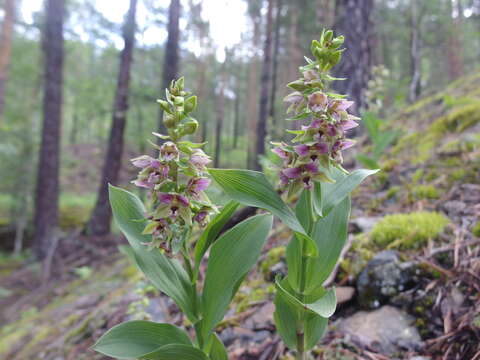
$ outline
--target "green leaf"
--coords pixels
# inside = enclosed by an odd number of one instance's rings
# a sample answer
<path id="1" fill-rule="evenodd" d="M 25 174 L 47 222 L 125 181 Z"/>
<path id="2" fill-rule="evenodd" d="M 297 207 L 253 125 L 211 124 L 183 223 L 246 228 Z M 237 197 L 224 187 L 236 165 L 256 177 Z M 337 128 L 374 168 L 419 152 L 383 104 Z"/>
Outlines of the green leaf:
<path id="1" fill-rule="evenodd" d="M 257 260 L 268 235 L 273 220 L 271 215 L 257 215 L 241 222 L 221 236 L 214 244 L 211 249 L 206 274 L 203 295 L 202 294 L 203 313 L 202 328 L 203 337 L 206 338 L 215 325 L 222 319 L 237 288 L 238 281 L 244 277 Z"/>
<path id="2" fill-rule="evenodd" d="M 263 173 L 255 171 L 245 170 L 225 169 L 208 169 L 214 179 L 231 198 L 245 205 L 266 209 L 279 218 L 300 237 L 307 241 L 307 254 L 311 256 L 316 256 L 318 252 L 314 241 L 309 237 L 293 212 L 282 200 Z"/>
<path id="3" fill-rule="evenodd" d="M 334 183 L 321 183 L 322 203 L 323 216 L 327 216 L 330 211 L 347 197 L 365 178 L 378 172 L 379 170 L 374 170 L 358 169 L 347 175 L 343 174 L 340 170 L 332 171 L 332 175 L 336 182 Z"/>
<path id="4" fill-rule="evenodd" d="M 379 168 L 379 166 L 376 160 L 372 157 L 362 154 L 358 154 L 357 153 L 356 158 L 362 165 L 369 169 L 375 169 Z"/>
<path id="5" fill-rule="evenodd" d="M 170 344 L 160 348 L 156 351 L 141 357 L 142 360 L 204 360 L 208 360 L 208 358 L 204 352 L 199 349 L 194 347 L 190 345 L 176 344 Z"/>
<path id="6" fill-rule="evenodd" d="M 322 200 L 321 183 L 317 182 L 314 182 L 314 187 L 312 197 L 313 208 L 318 216 L 323 216 L 322 204 Z"/>
<path id="7" fill-rule="evenodd" d="M 220 339 L 219 339 L 218 335 L 214 333 L 212 337 L 212 343 L 211 348 L 209 353 L 211 360 L 228 360 L 228 354 L 226 349 L 224 345 Z"/>
<path id="8" fill-rule="evenodd" d="M 123 359 L 139 358 L 158 350 L 159 348 L 169 344 L 178 344 L 191 345 L 191 342 L 187 334 L 182 330 L 170 324 L 162 324 L 146 321 L 130 321 L 118 325 L 112 328 L 103 335 L 96 343 L 93 347 L 94 350 L 108 356 Z"/>
<path id="9" fill-rule="evenodd" d="M 307 292 L 311 291 L 323 284 L 330 274 L 338 260 L 347 238 L 348 232 L 348 222 L 350 214 L 350 197 L 347 197 L 338 205 L 325 217 L 320 219 L 314 224 L 311 236 L 315 240 L 320 251 L 318 257 L 314 258 L 306 258 L 306 270 L 305 288 Z"/>
<path id="10" fill-rule="evenodd" d="M 213 243 L 224 226 L 228 221 L 239 206 L 239 203 L 235 201 L 231 201 L 226 204 L 219 214 L 217 214 L 204 230 L 197 242 L 194 250 L 195 256 L 195 267 L 194 271 L 195 277 L 198 275 L 199 267 L 202 259 L 205 253 L 211 245 Z"/>
<path id="11" fill-rule="evenodd" d="M 191 286 L 189 277 L 179 262 L 174 259 L 170 259 L 159 251 L 155 250 L 149 251 L 147 247 L 143 244 L 151 241 L 151 236 L 143 235 L 144 223 L 137 221 L 145 216 L 145 209 L 139 198 L 135 195 L 125 190 L 109 185 L 109 196 L 114 218 L 118 226 L 129 242 L 134 252 L 134 258 L 137 265 L 154 286 L 167 295 L 172 298 L 193 324 L 197 321 L 194 311 L 194 302 L 196 294 Z"/>

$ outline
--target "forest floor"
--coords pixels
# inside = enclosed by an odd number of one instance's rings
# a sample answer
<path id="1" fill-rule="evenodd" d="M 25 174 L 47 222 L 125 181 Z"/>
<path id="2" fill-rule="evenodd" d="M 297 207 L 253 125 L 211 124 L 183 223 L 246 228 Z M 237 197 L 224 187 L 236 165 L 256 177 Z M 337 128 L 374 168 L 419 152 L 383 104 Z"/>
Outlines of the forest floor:
<path id="1" fill-rule="evenodd" d="M 315 359 L 370 359 L 374 360 L 395 359 L 480 359 L 480 72 L 453 84 L 442 92 L 425 97 L 392 118 L 388 127 L 400 129 L 403 133 L 381 161 L 383 171 L 363 185 L 353 195 L 353 210 L 348 242 L 341 261 L 330 283 L 336 286 L 339 306 L 326 335 L 314 351 Z M 45 264 L 30 262 L 24 258 L 2 257 L 0 264 L 0 358 L 11 360 L 106 359 L 88 348 L 110 327 L 122 321 L 142 318 L 188 326 L 172 302 L 149 285 L 124 254 L 120 245 L 125 243 L 119 235 L 95 239 L 83 237 L 78 230 L 61 239 Z M 217 330 L 229 350 L 229 359 L 293 359 L 274 332 L 272 298 L 274 290 L 273 277 L 286 271 L 284 255 L 289 232 L 278 224 L 274 228 L 256 271 L 252 271 L 235 298 L 233 306 Z"/>

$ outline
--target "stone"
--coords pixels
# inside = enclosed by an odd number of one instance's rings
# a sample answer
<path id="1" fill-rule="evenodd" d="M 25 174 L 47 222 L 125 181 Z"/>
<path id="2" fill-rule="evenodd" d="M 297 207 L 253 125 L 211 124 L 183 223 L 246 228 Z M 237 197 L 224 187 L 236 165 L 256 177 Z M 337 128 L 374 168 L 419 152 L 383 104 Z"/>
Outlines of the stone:
<path id="1" fill-rule="evenodd" d="M 367 233 L 371 231 L 376 223 L 382 218 L 380 217 L 358 217 L 356 218 L 351 220 L 351 223 L 354 228 L 355 232 L 362 232 Z"/>
<path id="2" fill-rule="evenodd" d="M 337 303 L 340 304 L 350 301 L 352 299 L 355 292 L 355 288 L 350 286 L 340 286 L 335 288 L 336 293 Z"/>
<path id="3" fill-rule="evenodd" d="M 422 346 L 421 338 L 416 328 L 413 326 L 414 318 L 401 310 L 387 305 L 371 312 L 361 311 L 341 321 L 339 325 L 339 330 L 360 346 L 386 355 L 390 355 L 397 352 L 419 350 Z"/>
<path id="4" fill-rule="evenodd" d="M 457 200 L 452 200 L 444 203 L 443 206 L 444 210 L 446 211 L 449 216 L 454 217 L 461 216 L 466 208 L 466 204 L 464 202 Z"/>
<path id="5" fill-rule="evenodd" d="M 395 296 L 413 286 L 413 280 L 415 273 L 415 268 L 412 263 L 401 263 L 397 252 L 392 250 L 387 250 L 379 253 L 371 260 L 367 264 L 360 274 L 357 280 L 357 284 L 358 298 L 360 306 L 371 309 L 377 308 L 383 304 L 387 303 L 389 299 Z"/>

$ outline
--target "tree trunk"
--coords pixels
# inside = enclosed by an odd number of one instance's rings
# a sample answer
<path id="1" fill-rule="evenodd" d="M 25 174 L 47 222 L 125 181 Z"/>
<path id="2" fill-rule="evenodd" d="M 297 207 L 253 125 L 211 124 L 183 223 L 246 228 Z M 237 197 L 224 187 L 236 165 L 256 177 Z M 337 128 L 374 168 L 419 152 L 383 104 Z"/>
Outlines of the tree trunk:
<path id="1" fill-rule="evenodd" d="M 120 55 L 120 64 L 113 110 L 113 116 L 108 145 L 102 173 L 102 177 L 97 197 L 97 201 L 87 228 L 88 233 L 96 236 L 107 235 L 110 231 L 111 215 L 111 210 L 108 197 L 108 184 L 117 185 L 121 166 L 124 142 L 124 131 L 126 123 L 126 117 L 128 109 L 128 98 L 130 78 L 130 71 L 132 62 L 135 39 L 135 20 L 137 0 L 130 0 L 130 7 L 126 16 L 123 32 L 124 44 L 124 48 Z"/>
<path id="2" fill-rule="evenodd" d="M 280 43 L 280 23 L 282 7 L 282 0 L 276 0 L 276 17 L 275 22 L 274 41 L 273 58 L 272 73 L 271 90 L 270 99 L 269 118 L 271 119 L 272 123 L 273 132 L 272 136 L 277 137 L 275 136 L 278 132 L 276 128 L 277 122 L 275 116 L 276 92 L 277 84 L 278 62 Z"/>
<path id="3" fill-rule="evenodd" d="M 1 31 L 2 31 L 0 41 L 0 120 L 2 119 L 4 111 L 5 103 L 5 85 L 7 80 L 8 66 L 10 62 L 11 56 L 11 52 L 13 28 L 15 16 L 15 0 L 5 0 L 4 7 L 4 17 L 2 26 Z"/>
<path id="4" fill-rule="evenodd" d="M 421 57 L 420 50 L 421 52 L 420 35 L 420 16 L 417 2 L 413 0 L 410 5 L 410 27 L 411 31 L 410 44 L 410 56 L 411 76 L 411 80 L 409 88 L 409 101 L 413 102 L 419 97 L 421 90 Z"/>
<path id="5" fill-rule="evenodd" d="M 335 88 L 338 92 L 347 94 L 355 103 L 353 111 L 357 112 L 366 105 L 363 94 L 370 76 L 370 70 L 373 59 L 372 41 L 373 29 L 371 18 L 373 10 L 373 0 L 338 0 L 336 8 L 336 20 L 334 28 L 337 35 L 344 35 L 346 38 L 344 44 L 347 51 L 343 53 L 342 62 L 336 67 L 336 75 L 340 77 L 346 77 L 348 80 L 335 82 Z"/>
<path id="6" fill-rule="evenodd" d="M 235 95 L 234 106 L 234 118 L 233 139 L 233 149 L 237 149 L 238 145 L 238 139 L 240 135 L 239 131 L 240 121 L 240 87 L 241 86 L 237 85 L 237 90 Z M 237 79 L 238 84 L 240 83 L 240 79 Z"/>
<path id="7" fill-rule="evenodd" d="M 161 94 L 164 94 L 166 88 L 168 88 L 172 80 L 176 79 L 178 75 L 179 63 L 179 23 L 181 8 L 180 0 L 172 0 L 169 7 L 168 34 L 163 67 L 162 84 Z M 163 123 L 163 113 L 160 109 L 159 116 L 159 132 L 162 134 L 166 134 L 166 129 Z M 159 144 L 163 142 L 163 140 L 159 138 L 156 139 Z"/>
<path id="8" fill-rule="evenodd" d="M 224 118 L 225 110 L 225 87 L 226 83 L 225 64 L 226 60 L 222 65 L 220 83 L 219 90 L 216 99 L 216 118 L 215 141 L 215 148 L 214 167 L 218 168 L 220 164 L 221 142 L 221 137 Z"/>
<path id="9" fill-rule="evenodd" d="M 34 225 L 35 229 L 34 240 L 34 251 L 37 258 L 44 259 L 49 249 L 50 240 L 54 237 L 58 222 L 59 172 L 60 138 L 62 99 L 63 75 L 63 38 L 64 0 L 48 0 L 46 4 L 46 23 L 43 36 L 45 48 L 44 88 L 42 137 L 38 165 L 35 201 L 35 208 Z"/>
<path id="10" fill-rule="evenodd" d="M 463 11 L 457 0 L 457 7 L 454 11 L 451 0 L 447 1 L 448 16 L 451 18 L 450 23 L 449 34 L 447 42 L 447 53 L 448 69 L 450 81 L 453 81 L 464 74 L 464 66 L 462 57 L 463 51 L 463 45 L 461 39 L 461 22 L 462 16 L 460 15 L 460 11 Z M 455 18 L 454 12 L 458 12 Z"/>
<path id="11" fill-rule="evenodd" d="M 270 79 L 270 74 L 271 66 L 270 68 L 272 41 L 272 24 L 273 0 L 268 0 L 267 17 L 263 59 L 261 82 L 261 89 L 259 107 L 259 114 L 257 126 L 256 150 L 254 160 L 254 169 L 261 170 L 261 164 L 258 157 L 265 155 L 265 144 L 267 133 L 267 126 L 268 106 Z"/>

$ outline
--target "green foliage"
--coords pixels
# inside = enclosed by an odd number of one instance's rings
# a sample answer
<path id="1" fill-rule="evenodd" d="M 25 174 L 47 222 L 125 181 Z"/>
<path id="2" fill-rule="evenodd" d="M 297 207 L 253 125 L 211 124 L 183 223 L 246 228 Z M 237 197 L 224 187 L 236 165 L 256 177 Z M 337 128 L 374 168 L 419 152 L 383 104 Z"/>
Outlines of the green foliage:
<path id="1" fill-rule="evenodd" d="M 444 229 L 446 225 L 451 221 L 442 214 L 435 212 L 424 212 L 415 212 L 407 214 L 401 214 L 387 215 L 374 226 L 370 235 L 371 239 L 379 246 L 384 247 L 409 249 L 420 247 L 430 239 L 435 239 Z"/>
<path id="2" fill-rule="evenodd" d="M 472 228 L 472 232 L 476 237 L 480 237 L 480 221 L 478 221 Z"/>
<path id="3" fill-rule="evenodd" d="M 415 198 L 420 200 L 421 199 L 437 199 L 441 196 L 440 195 L 437 188 L 435 186 L 431 185 L 415 185 L 412 190 L 412 192 Z"/>

